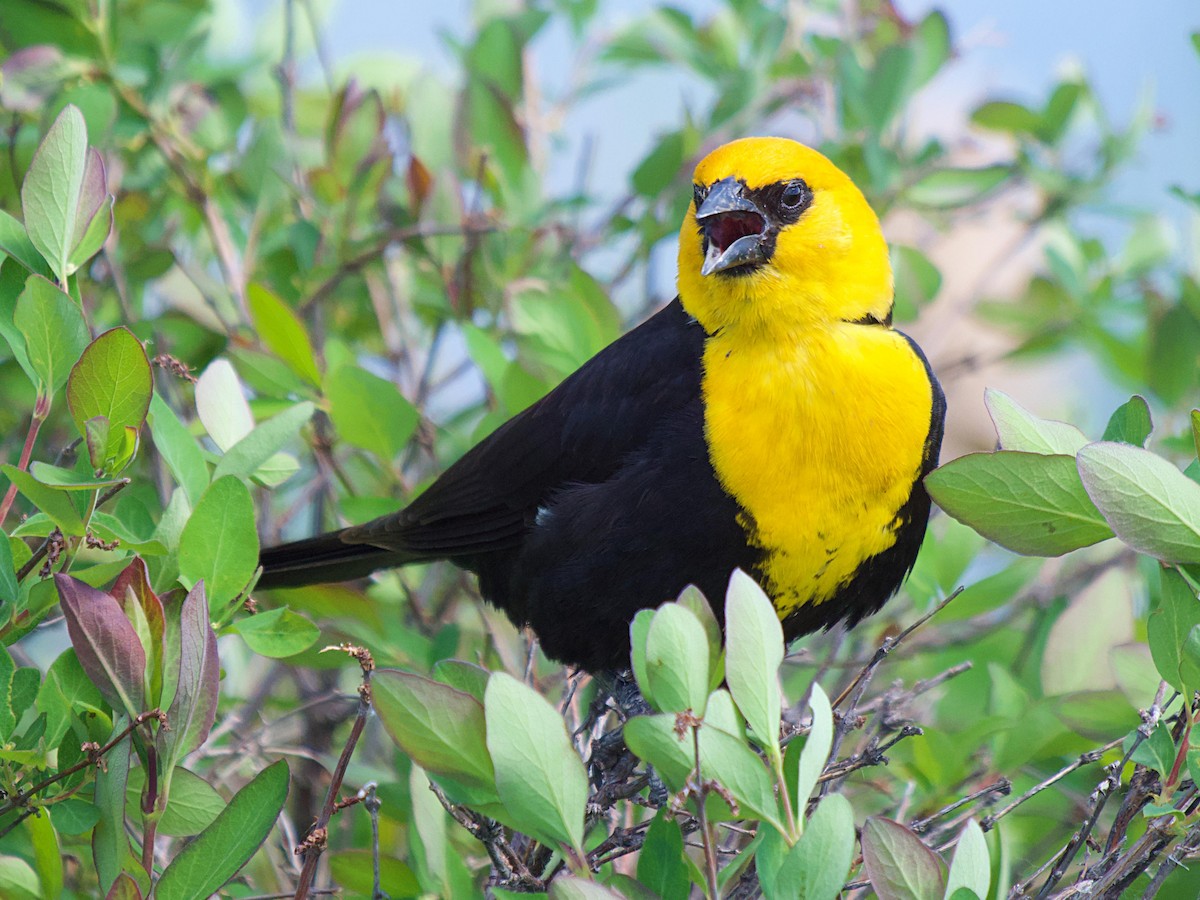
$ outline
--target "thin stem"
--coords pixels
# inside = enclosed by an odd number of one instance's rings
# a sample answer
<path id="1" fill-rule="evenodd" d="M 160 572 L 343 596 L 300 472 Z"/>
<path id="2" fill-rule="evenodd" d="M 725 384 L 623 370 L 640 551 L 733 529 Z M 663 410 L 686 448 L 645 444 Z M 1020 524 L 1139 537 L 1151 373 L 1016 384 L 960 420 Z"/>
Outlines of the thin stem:
<path id="1" fill-rule="evenodd" d="M 358 711 L 350 734 L 334 769 L 321 812 L 316 822 L 296 852 L 304 854 L 304 863 L 298 881 L 293 900 L 303 900 L 308 897 L 319 859 L 327 843 L 327 826 L 337 806 L 337 798 L 350 760 L 371 710 L 370 678 L 375 665 L 369 653 L 363 648 L 344 645 L 338 648 L 325 649 L 341 649 L 357 658 L 363 673 L 363 679 L 359 689 L 359 700 Z"/>
<path id="2" fill-rule="evenodd" d="M 18 464 L 18 469 L 23 471 L 27 469 L 35 441 L 41 426 L 49 413 L 49 400 L 39 393 L 35 405 L 34 411 Z M 18 487 L 14 481 L 9 487 L 0 506 L 0 525 L 4 522 L 15 499 Z"/>
<path id="3" fill-rule="evenodd" d="M 125 728 L 104 745 L 87 751 L 85 759 L 26 789 L 17 793 L 0 806 L 0 815 L 22 806 L 34 795 L 47 788 L 96 763 L 107 753 L 120 743 L 139 726 L 153 718 L 165 724 L 166 716 L 159 708 L 140 714 Z M 7 834 L 7 830 L 0 834 L 0 838 Z"/>
<path id="4" fill-rule="evenodd" d="M 700 767 L 699 726 L 693 724 L 692 729 L 695 760 L 695 776 L 700 787 L 696 794 L 697 804 L 697 817 L 703 843 L 704 856 L 706 862 L 707 892 L 711 900 L 717 900 L 720 896 L 717 867 L 717 858 L 706 814 L 706 793 Z"/>

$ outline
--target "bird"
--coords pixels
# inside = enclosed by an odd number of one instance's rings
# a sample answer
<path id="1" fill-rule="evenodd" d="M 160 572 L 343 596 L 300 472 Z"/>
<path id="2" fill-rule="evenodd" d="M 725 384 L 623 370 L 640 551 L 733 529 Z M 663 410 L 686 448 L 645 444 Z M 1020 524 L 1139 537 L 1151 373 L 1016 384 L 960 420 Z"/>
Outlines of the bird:
<path id="1" fill-rule="evenodd" d="M 787 640 L 845 621 L 848 627 L 880 609 L 908 576 L 925 535 L 931 502 L 921 480 L 937 465 L 946 408 L 943 392 L 920 346 L 892 325 L 893 281 L 888 249 L 877 216 L 853 181 L 821 153 L 788 138 L 750 136 L 719 146 L 698 163 L 679 236 L 677 298 L 595 355 L 554 389 L 481 440 L 404 508 L 370 522 L 263 550 L 261 588 L 280 588 L 361 578 L 379 569 L 444 559 L 476 574 L 481 595 L 521 627 L 531 627 L 547 657 L 591 673 L 628 669 L 631 622 L 640 609 L 657 607 L 693 584 L 708 598 L 719 621 L 731 573 L 739 568 L 756 578 L 772 601 Z"/>

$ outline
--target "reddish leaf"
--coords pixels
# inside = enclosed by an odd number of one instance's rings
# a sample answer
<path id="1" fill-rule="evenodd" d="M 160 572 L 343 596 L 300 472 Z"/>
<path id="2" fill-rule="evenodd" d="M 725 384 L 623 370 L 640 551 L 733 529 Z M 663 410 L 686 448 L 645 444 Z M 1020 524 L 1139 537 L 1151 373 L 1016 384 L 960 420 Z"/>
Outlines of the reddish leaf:
<path id="1" fill-rule="evenodd" d="M 135 557 L 133 561 L 117 578 L 110 591 L 131 621 L 137 623 L 136 612 L 129 607 L 131 603 L 139 604 L 148 634 L 138 634 L 146 653 L 152 676 L 151 681 L 156 688 L 161 687 L 163 642 L 165 619 L 163 604 L 150 585 L 146 565 L 140 557 Z M 159 696 L 156 689 L 153 695 Z"/>
<path id="2" fill-rule="evenodd" d="M 419 215 L 421 209 L 433 190 L 433 174 L 416 155 L 411 155 L 406 173 L 406 180 L 415 215 Z"/>
<path id="3" fill-rule="evenodd" d="M 169 763 L 201 745 L 206 738 L 215 719 L 219 690 L 219 661 L 215 635 L 208 619 L 208 602 L 202 581 L 197 583 L 184 600 L 181 606 L 178 656 L 179 663 L 177 688 L 168 713 L 171 730 L 165 733 Z"/>
<path id="4" fill-rule="evenodd" d="M 143 900 L 143 895 L 136 882 L 126 873 L 122 872 L 118 877 L 106 895 L 105 900 Z"/>
<path id="5" fill-rule="evenodd" d="M 917 836 L 904 826 L 896 822 L 876 816 L 867 818 L 864 824 L 861 841 L 864 864 L 871 884 L 881 900 L 941 900 L 945 891 L 946 867 L 941 858 L 923 844 Z"/>
<path id="6" fill-rule="evenodd" d="M 132 718 L 144 711 L 144 675 L 146 667 L 146 655 L 133 626 L 114 597 L 60 572 L 54 577 L 71 641 L 84 671 L 115 710 L 125 710 Z"/>

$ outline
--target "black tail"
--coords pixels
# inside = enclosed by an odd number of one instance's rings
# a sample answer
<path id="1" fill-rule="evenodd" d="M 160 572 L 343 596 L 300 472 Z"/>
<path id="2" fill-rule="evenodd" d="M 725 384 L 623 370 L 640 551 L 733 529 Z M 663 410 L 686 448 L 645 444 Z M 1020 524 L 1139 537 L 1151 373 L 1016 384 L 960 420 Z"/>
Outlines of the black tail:
<path id="1" fill-rule="evenodd" d="M 421 556 L 362 544 L 348 543 L 341 539 L 343 532 L 337 531 L 315 537 L 264 549 L 259 560 L 264 570 L 257 587 L 264 589 L 295 587 L 351 580 L 364 577 L 379 569 L 399 566 L 417 560 Z"/>

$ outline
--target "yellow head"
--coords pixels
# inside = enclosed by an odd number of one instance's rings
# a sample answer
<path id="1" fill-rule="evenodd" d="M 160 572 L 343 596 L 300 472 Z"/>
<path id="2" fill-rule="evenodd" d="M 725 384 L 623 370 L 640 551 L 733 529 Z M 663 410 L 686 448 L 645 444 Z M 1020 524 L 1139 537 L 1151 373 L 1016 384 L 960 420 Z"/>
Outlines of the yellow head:
<path id="1" fill-rule="evenodd" d="M 746 335 L 791 333 L 841 320 L 890 322 L 894 288 L 888 253 L 876 216 L 852 181 L 819 152 L 783 138 L 748 138 L 726 144 L 702 159 L 693 177 L 695 197 L 685 216 L 680 234 L 678 288 L 684 306 L 710 334 L 719 329 L 744 331 Z"/>

